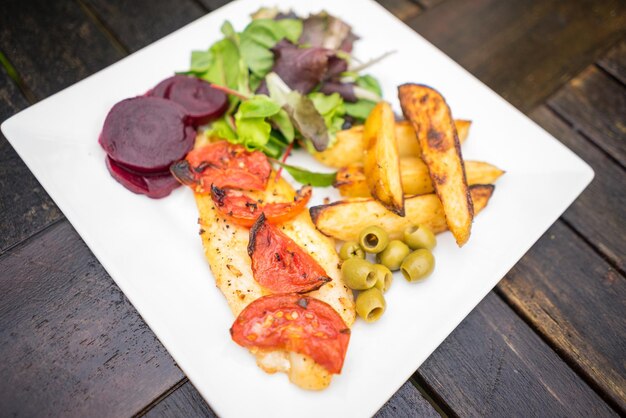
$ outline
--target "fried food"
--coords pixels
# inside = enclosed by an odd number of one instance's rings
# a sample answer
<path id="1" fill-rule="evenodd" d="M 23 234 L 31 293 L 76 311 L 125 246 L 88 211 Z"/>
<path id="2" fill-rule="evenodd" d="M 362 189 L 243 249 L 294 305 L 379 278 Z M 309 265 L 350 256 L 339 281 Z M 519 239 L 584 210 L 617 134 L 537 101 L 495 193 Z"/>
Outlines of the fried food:
<path id="1" fill-rule="evenodd" d="M 467 182 L 461 150 L 457 132 L 449 107 L 439 92 L 427 86 L 415 84 L 404 84 L 399 87 L 399 96 L 402 109 L 406 118 L 410 120 L 416 132 L 421 149 L 421 157 L 427 166 L 435 192 L 441 201 L 448 227 L 454 236 L 458 245 L 462 247 L 468 240 L 470 235 L 474 212 Z"/>

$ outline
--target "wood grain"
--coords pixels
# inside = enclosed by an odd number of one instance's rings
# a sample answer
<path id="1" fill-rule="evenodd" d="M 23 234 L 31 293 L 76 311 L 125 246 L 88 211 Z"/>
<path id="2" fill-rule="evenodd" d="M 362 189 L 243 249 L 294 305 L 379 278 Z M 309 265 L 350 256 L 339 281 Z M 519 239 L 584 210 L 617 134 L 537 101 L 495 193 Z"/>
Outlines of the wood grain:
<path id="1" fill-rule="evenodd" d="M 626 84 L 626 41 L 622 41 L 616 46 L 605 56 L 598 61 L 598 65 L 617 79 L 623 84 Z"/>
<path id="2" fill-rule="evenodd" d="M 4 136 L 0 133 L 0 255 L 8 248 L 62 217 L 61 213 L 28 169 Z M 18 111 L 26 107 L 28 103 L 19 91 L 16 85 L 4 69 L 0 66 L 0 122 L 11 116 Z"/>
<path id="3" fill-rule="evenodd" d="M 191 383 L 187 381 L 153 406 L 143 415 L 147 418 L 203 417 L 216 417 L 214 413 Z M 435 409 L 409 380 L 396 393 L 375 415 L 376 418 L 390 418 L 399 416 L 408 417 L 438 417 L 439 415 Z"/>
<path id="4" fill-rule="evenodd" d="M 11 250 L 0 257 L 0 353 L 3 360 L 0 366 L 0 410 L 4 416 L 35 416 L 43 414 L 53 416 L 130 416 L 184 377 L 169 355 L 69 224 L 63 221 L 48 229 L 26 244 Z"/>
<path id="5" fill-rule="evenodd" d="M 415 16 L 421 12 L 421 8 L 415 3 L 408 0 L 378 0 L 376 1 L 384 7 L 398 18 L 404 21 Z"/>
<path id="6" fill-rule="evenodd" d="M 575 236 L 573 232 L 562 223 L 557 223 L 550 230 L 509 273 L 499 284 L 498 288 L 507 301 L 526 318 L 553 347 L 591 381 L 617 405 L 626 413 L 626 366 L 623 361 L 626 350 L 626 319 L 623 314 L 626 307 L 626 280 Z"/>
<path id="7" fill-rule="evenodd" d="M 416 377 L 441 398 L 454 413 L 461 416 L 505 416 L 509 417 L 544 416 L 616 416 L 614 412 L 497 296 L 492 291 L 428 359 L 419 369 Z"/>
<path id="8" fill-rule="evenodd" d="M 545 106 L 541 106 L 529 115 L 533 120 L 539 124 L 587 162 L 595 170 L 595 176 L 592 182 L 563 215 L 564 219 L 580 233 L 614 265 L 623 272 L 626 268 L 626 241 L 624 237 L 626 233 L 626 182 L 619 180 L 624 178 L 624 170 L 603 152 L 591 145 L 587 139 L 582 136 Z M 562 277 L 556 280 L 567 282 L 567 277 Z"/>
<path id="9" fill-rule="evenodd" d="M 207 10 L 212 11 L 217 9 L 225 5 L 231 1 L 232 0 L 198 0 L 203 6 L 207 8 Z M 270 5 L 270 3 L 267 4 Z M 251 13 L 253 12 L 252 10 Z"/>
<path id="10" fill-rule="evenodd" d="M 548 0 L 543 1 L 525 0 L 502 1 L 498 0 L 447 0 L 442 3 L 408 21 L 409 25 L 513 104 L 523 111 L 528 111 L 540 103 L 597 58 L 601 56 L 608 46 L 613 44 L 624 35 L 626 26 L 626 3 L 618 0 L 608 0 L 600 2 L 592 0 L 574 0 L 570 1 Z"/>
<path id="11" fill-rule="evenodd" d="M 409 380 L 397 391 L 374 416 L 376 418 L 392 418 L 400 416 L 407 418 L 437 417 L 441 416 L 435 409 L 422 395 Z"/>
<path id="12" fill-rule="evenodd" d="M 616 80 L 594 66 L 590 66 L 551 98 L 548 102 L 550 107 L 586 136 L 603 149 L 624 167 L 626 167 L 626 87 Z"/>
<path id="13" fill-rule="evenodd" d="M 115 35 L 118 40 L 128 49 L 133 52 L 149 44 L 178 29 L 188 23 L 204 15 L 204 9 L 192 0 L 180 0 L 175 2 L 167 0 L 82 0 L 91 7 L 98 16 Z"/>
<path id="14" fill-rule="evenodd" d="M 155 405 L 143 415 L 147 418 L 176 418 L 180 417 L 209 418 L 217 417 L 204 400 L 200 394 L 191 383 L 187 381 Z"/>
<path id="15" fill-rule="evenodd" d="M 46 97 L 66 87 L 122 58 L 125 53 L 117 49 L 99 29 L 95 23 L 86 17 L 75 1 L 71 0 L 48 1 L 44 0 L 30 0 L 27 8 L 20 0 L 4 0 L 0 17 L 0 44 L 4 52 L 20 74 L 24 81 L 39 99 Z"/>

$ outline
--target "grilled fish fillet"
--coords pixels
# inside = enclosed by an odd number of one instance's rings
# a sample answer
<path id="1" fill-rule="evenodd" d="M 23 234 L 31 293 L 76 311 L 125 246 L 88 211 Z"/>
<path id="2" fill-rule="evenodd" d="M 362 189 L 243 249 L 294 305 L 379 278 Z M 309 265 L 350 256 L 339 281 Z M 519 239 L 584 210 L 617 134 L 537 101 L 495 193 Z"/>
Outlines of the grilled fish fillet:
<path id="1" fill-rule="evenodd" d="M 218 287 L 224 295 L 235 317 L 251 302 L 262 296 L 270 293 L 255 281 L 251 268 L 251 261 L 247 252 L 249 237 L 249 229 L 232 224 L 222 217 L 215 207 L 210 195 L 196 193 L 195 197 L 200 216 L 201 235 L 205 253 Z M 334 240 L 323 235 L 314 227 L 307 209 L 295 218 L 280 225 L 282 231 L 310 254 L 324 269 L 332 280 L 319 289 L 307 294 L 327 303 L 335 309 L 349 328 L 353 324 L 355 317 L 355 310 L 352 292 L 341 281 L 339 267 L 340 261 L 335 250 Z M 332 376 L 326 369 L 316 363 L 309 357 L 298 353 L 281 350 L 257 350 L 251 354 L 256 356 L 257 364 L 267 373 L 286 372 L 293 383 L 305 389 L 320 390 L 328 386 Z M 254 197 L 267 202 L 289 201 L 293 199 L 295 193 L 292 187 L 283 179 L 275 181 L 274 172 L 269 180 L 267 190 L 260 192 L 253 192 Z"/>

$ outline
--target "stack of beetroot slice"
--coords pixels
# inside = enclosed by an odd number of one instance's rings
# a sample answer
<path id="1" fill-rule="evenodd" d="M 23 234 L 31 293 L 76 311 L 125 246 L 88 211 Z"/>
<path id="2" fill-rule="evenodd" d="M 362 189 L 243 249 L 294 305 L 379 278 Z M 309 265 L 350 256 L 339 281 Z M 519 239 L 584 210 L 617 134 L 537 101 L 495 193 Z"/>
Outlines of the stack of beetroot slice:
<path id="1" fill-rule="evenodd" d="M 161 198 L 170 194 L 179 184 L 170 173 L 169 168 L 171 164 L 182 159 L 193 147 L 197 126 L 218 118 L 225 112 L 228 106 L 227 96 L 222 92 L 211 87 L 208 82 L 192 77 L 178 75 L 164 80 L 144 96 L 124 100 L 116 104 L 107 115 L 99 140 L 100 144 L 107 153 L 106 165 L 112 177 L 132 192 L 146 195 L 153 198 Z"/>

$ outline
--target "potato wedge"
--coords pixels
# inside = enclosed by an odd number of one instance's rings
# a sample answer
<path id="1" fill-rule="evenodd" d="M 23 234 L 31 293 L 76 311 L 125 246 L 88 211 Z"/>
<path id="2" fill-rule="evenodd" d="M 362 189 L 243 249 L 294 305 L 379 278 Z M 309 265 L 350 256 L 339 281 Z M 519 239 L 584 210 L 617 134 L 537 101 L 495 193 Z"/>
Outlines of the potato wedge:
<path id="1" fill-rule="evenodd" d="M 373 109 L 366 120 L 363 133 L 364 148 L 363 169 L 369 191 L 372 197 L 381 203 L 384 207 L 400 216 L 404 216 L 404 195 L 401 181 L 399 161 L 395 131 L 394 115 L 389 103 L 381 101 Z"/>
<path id="2" fill-rule="evenodd" d="M 432 193 L 434 191 L 427 167 L 421 159 L 416 157 L 406 157 L 400 159 L 400 170 L 403 188 L 405 195 L 412 195 Z M 365 175 L 363 171 L 362 164 L 355 163 L 338 170 L 334 187 L 336 187 L 342 196 L 347 197 L 371 197 L 366 181 Z M 495 182 L 504 172 L 504 171 L 488 163 L 476 161 L 464 161 L 467 177 L 468 185 L 481 184 L 490 184 Z"/>
<path id="3" fill-rule="evenodd" d="M 448 229 L 442 204 L 435 193 L 421 195 L 405 198 L 405 217 L 401 217 L 387 210 L 374 199 L 350 199 L 329 204 L 311 207 L 310 212 L 312 220 L 318 229 L 325 235 L 346 241 L 357 240 L 360 232 L 366 227 L 373 225 L 379 226 L 387 231 L 392 239 L 400 239 L 405 228 L 417 224 L 428 226 L 434 233 L 439 233 Z M 472 185 L 469 190 L 477 214 L 486 206 L 495 189 L 494 185 Z"/>
<path id="4" fill-rule="evenodd" d="M 313 154 L 317 160 L 326 165 L 336 168 L 340 168 L 353 163 L 358 163 L 362 162 L 364 146 L 363 139 L 363 126 L 359 125 L 346 130 L 338 132 L 333 146 L 321 152 L 316 152 Z M 396 139 L 398 143 L 398 149 L 400 157 L 417 157 L 421 156 L 421 150 L 413 128 L 409 121 L 398 121 L 396 124 Z M 462 144 L 467 138 L 471 121 L 465 120 L 455 120 L 458 136 Z"/>
<path id="5" fill-rule="evenodd" d="M 422 160 L 426 163 L 436 193 L 442 203 L 447 223 L 459 246 L 465 245 L 470 236 L 473 217 L 472 200 L 470 196 L 457 131 L 449 107 L 439 92 L 427 86 L 415 84 L 404 84 L 399 87 L 399 95 L 401 106 L 406 118 L 410 120 L 417 134 L 421 149 Z"/>

